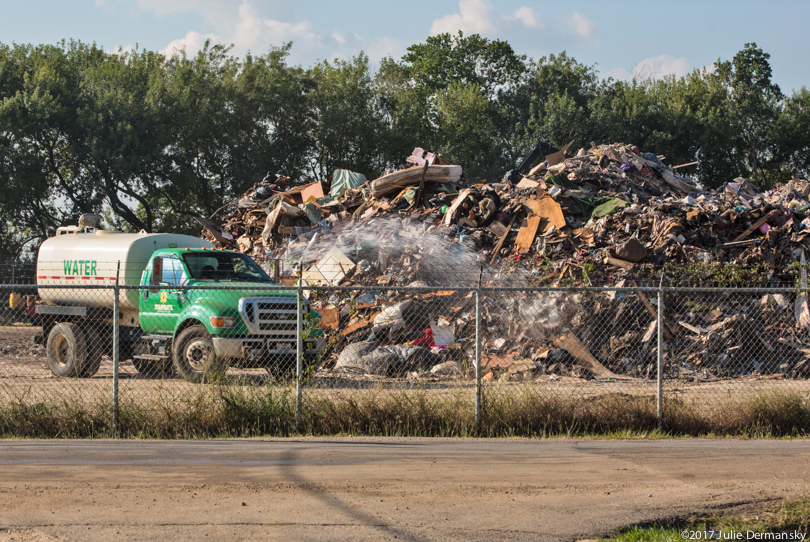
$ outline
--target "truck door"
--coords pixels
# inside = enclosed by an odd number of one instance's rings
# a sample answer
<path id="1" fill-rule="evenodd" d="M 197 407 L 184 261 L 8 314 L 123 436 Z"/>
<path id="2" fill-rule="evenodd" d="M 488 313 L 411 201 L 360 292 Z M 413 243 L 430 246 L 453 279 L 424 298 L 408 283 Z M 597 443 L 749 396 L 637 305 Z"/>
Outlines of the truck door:
<path id="1" fill-rule="evenodd" d="M 187 292 L 180 289 L 187 281 L 187 277 L 181 261 L 176 255 L 158 255 L 153 258 L 151 267 L 149 284 L 151 288 L 142 290 L 139 305 L 141 326 L 143 330 L 149 333 L 173 333 L 179 316 L 187 297 Z"/>

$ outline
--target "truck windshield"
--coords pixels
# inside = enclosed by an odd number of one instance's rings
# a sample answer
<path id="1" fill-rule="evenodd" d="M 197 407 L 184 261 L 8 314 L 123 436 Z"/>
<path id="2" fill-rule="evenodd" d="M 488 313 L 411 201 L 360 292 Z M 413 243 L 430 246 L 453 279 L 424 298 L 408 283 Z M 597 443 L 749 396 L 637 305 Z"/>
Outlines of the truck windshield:
<path id="1" fill-rule="evenodd" d="M 182 257 L 193 279 L 200 280 L 233 281 L 272 282 L 269 276 L 252 260 L 243 254 L 231 252 L 212 252 L 191 252 L 183 254 Z"/>

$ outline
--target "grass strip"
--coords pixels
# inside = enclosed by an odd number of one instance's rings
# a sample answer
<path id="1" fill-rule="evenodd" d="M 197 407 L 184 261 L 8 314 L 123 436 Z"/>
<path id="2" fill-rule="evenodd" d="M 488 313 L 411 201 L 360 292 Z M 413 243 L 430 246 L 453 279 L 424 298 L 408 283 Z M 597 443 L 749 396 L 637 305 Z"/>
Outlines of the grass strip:
<path id="1" fill-rule="evenodd" d="M 691 517 L 686 519 L 645 526 L 633 526 L 606 540 L 612 542 L 671 542 L 687 540 L 798 540 L 807 539 L 810 534 L 810 497 L 786 499 L 777 504 L 769 505 L 753 513 L 725 515 L 719 514 L 702 517 Z"/>
<path id="2" fill-rule="evenodd" d="M 126 438 L 191 438 L 314 435 L 424 436 L 437 437 L 676 436 L 734 436 L 754 438 L 799 437 L 810 435 L 810 399 L 800 393 L 785 391 L 758 392 L 739 397 L 728 396 L 707 408 L 701 403 L 672 399 L 665 403 L 663 432 L 658 432 L 654 397 L 609 393 L 585 398 L 539 395 L 528 389 L 485 395 L 480 426 L 476 424 L 474 400 L 468 390 L 393 390 L 383 388 L 309 391 L 305 397 L 300 433 L 296 431 L 295 395 L 290 387 L 259 387 L 218 385 L 189 388 L 181 392 L 162 390 L 143 396 L 129 395 L 121 399 L 119 409 L 119 436 Z M 112 436 L 112 401 L 73 399 L 45 399 L 22 396 L 9 399 L 0 404 L 0 437 L 63 438 L 106 438 Z"/>

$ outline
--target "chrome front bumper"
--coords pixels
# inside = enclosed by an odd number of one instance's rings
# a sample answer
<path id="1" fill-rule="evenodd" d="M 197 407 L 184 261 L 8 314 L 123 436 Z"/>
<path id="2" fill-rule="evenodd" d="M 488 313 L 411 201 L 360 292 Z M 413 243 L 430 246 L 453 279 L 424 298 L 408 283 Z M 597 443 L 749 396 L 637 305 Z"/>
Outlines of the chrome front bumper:
<path id="1" fill-rule="evenodd" d="M 220 358 L 233 358 L 256 359 L 266 357 L 296 355 L 296 342 L 257 338 L 213 338 L 212 340 L 216 356 Z M 304 356 L 314 356 L 321 352 L 325 346 L 326 340 L 322 337 L 304 340 Z M 315 346 L 307 348 L 310 343 Z"/>

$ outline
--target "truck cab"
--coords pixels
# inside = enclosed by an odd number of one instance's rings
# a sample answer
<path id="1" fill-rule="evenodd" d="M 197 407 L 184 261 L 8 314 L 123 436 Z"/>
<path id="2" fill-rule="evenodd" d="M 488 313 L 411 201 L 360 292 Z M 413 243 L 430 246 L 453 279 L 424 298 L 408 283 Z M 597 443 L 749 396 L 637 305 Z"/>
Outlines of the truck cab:
<path id="1" fill-rule="evenodd" d="M 149 266 L 144 270 L 141 285 L 149 287 L 141 290 L 139 303 L 140 329 L 156 346 L 157 352 L 151 352 L 141 359 L 168 362 L 152 357 L 172 342 L 173 369 L 188 380 L 198 380 L 206 371 L 217 370 L 232 363 L 244 367 L 290 362 L 296 353 L 297 297 L 289 290 L 273 290 L 277 286 L 258 264 L 244 254 L 233 251 L 202 248 L 156 250 Z M 313 326 L 319 315 L 305 311 L 306 319 L 304 346 L 307 358 L 316 355 L 323 347 L 322 331 Z"/>

